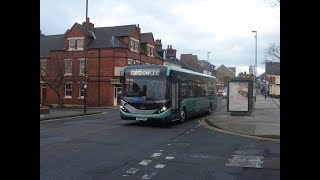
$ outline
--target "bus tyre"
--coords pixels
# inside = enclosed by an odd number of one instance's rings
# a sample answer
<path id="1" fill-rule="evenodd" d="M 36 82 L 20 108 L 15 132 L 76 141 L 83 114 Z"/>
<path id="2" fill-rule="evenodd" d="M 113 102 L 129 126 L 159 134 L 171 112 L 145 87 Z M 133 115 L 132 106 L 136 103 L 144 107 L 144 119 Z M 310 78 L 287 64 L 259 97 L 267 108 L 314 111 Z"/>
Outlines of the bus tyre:
<path id="1" fill-rule="evenodd" d="M 211 102 L 208 108 L 208 114 L 211 114 L 212 110 L 213 112 L 212 106 Z"/>
<path id="2" fill-rule="evenodd" d="M 184 106 L 180 112 L 180 123 L 183 123 L 185 121 L 186 117 L 186 111 Z"/>

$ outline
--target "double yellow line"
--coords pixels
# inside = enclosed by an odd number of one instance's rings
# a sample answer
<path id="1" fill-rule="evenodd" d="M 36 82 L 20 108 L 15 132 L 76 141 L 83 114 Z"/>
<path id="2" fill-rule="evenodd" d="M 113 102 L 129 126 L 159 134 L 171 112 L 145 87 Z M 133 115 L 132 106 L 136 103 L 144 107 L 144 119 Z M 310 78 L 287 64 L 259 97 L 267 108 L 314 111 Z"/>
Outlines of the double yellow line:
<path id="1" fill-rule="evenodd" d="M 244 134 L 228 131 L 222 129 L 216 128 L 210 125 L 202 118 L 203 119 L 198 119 L 198 123 L 204 127 L 210 129 L 224 133 L 226 133 L 239 136 L 250 138 L 257 139 L 261 140 L 270 141 L 280 142 L 280 139 L 276 139 L 272 138 L 264 137 L 255 136 Z"/>

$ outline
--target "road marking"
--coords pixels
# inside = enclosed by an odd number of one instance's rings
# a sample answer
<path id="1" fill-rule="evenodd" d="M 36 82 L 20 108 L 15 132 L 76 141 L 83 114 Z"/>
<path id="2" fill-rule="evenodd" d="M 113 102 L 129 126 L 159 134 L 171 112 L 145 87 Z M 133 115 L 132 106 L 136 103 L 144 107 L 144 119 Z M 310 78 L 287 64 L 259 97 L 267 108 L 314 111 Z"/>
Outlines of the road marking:
<path id="1" fill-rule="evenodd" d="M 126 171 L 126 173 L 130 174 L 134 174 L 140 169 L 134 168 L 130 168 L 130 169 Z"/>
<path id="2" fill-rule="evenodd" d="M 194 131 L 194 129 L 190 129 L 190 131 Z"/>
<path id="3" fill-rule="evenodd" d="M 166 165 L 161 164 L 157 164 L 154 168 L 162 168 Z"/>
<path id="4" fill-rule="evenodd" d="M 152 160 L 144 160 L 139 163 L 141 165 L 145 165 L 145 166 L 149 164 Z"/>
<path id="5" fill-rule="evenodd" d="M 264 168 L 260 165 L 263 163 L 262 158 L 263 160 L 263 156 L 246 156 L 236 155 L 232 155 L 232 157 L 228 159 L 228 162 L 224 165 L 227 166 L 232 166 L 245 167 L 260 168 Z"/>
<path id="6" fill-rule="evenodd" d="M 170 156 L 168 156 L 164 159 L 174 159 L 176 157 Z"/>
<path id="7" fill-rule="evenodd" d="M 155 153 L 150 157 L 156 157 L 161 156 L 162 153 Z"/>
<path id="8" fill-rule="evenodd" d="M 167 146 L 171 146 L 171 144 L 167 144 Z"/>
<path id="9" fill-rule="evenodd" d="M 164 150 L 158 150 L 162 152 Z"/>
<path id="10" fill-rule="evenodd" d="M 143 175 L 141 179 L 151 179 L 154 175 L 155 177 L 156 173 L 150 173 L 150 175 L 147 174 Z"/>
<path id="11" fill-rule="evenodd" d="M 238 133 L 225 130 L 217 128 L 214 127 L 206 123 L 204 119 L 198 119 L 199 126 L 200 125 L 201 125 L 206 128 L 210 129 L 224 133 L 233 134 L 231 135 L 236 135 L 249 138 L 257 139 L 262 140 L 266 140 L 271 141 L 280 142 L 280 139 L 266 138 L 262 137 L 254 136 Z"/>

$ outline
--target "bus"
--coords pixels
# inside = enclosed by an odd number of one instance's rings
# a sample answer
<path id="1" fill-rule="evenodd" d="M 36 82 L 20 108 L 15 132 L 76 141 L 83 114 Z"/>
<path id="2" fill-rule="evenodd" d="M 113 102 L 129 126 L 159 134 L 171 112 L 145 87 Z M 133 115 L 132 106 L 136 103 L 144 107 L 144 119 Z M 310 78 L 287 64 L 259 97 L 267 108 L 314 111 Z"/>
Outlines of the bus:
<path id="1" fill-rule="evenodd" d="M 184 122 L 188 118 L 196 116 L 203 113 L 210 113 L 217 108 L 216 85 L 216 79 L 215 77 L 184 69 L 178 67 L 161 65 L 135 65 L 133 66 L 128 66 L 123 69 L 121 80 L 122 82 L 122 88 L 120 112 L 121 119 L 125 120 L 148 121 L 155 121 L 160 122 L 166 125 L 170 125 L 174 121 Z"/>

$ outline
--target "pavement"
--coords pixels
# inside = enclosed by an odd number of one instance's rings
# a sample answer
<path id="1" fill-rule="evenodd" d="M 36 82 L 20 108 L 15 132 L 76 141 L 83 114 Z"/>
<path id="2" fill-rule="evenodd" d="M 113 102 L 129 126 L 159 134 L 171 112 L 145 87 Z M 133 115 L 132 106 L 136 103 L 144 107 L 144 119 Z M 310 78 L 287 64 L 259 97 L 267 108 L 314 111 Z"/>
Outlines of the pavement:
<path id="1" fill-rule="evenodd" d="M 256 97 L 255 107 L 250 115 L 241 116 L 239 115 L 231 115 L 231 112 L 227 112 L 227 100 L 220 97 L 218 99 L 218 106 L 215 111 L 206 117 L 206 122 L 210 125 L 216 128 L 231 132 L 247 135 L 260 137 L 264 137 L 276 139 L 280 139 L 280 100 L 275 98 L 268 97 L 266 98 L 258 92 Z M 118 109 L 120 106 L 107 106 L 103 107 L 88 107 L 85 114 L 82 108 L 65 108 L 61 109 L 51 108 L 48 114 L 40 114 L 40 121 L 44 120 L 64 118 L 78 116 L 82 116 L 95 114 L 102 113 L 106 109 Z"/>
<path id="2" fill-rule="evenodd" d="M 267 97 L 266 99 L 262 94 L 258 93 L 257 94 L 255 106 L 251 114 L 247 115 L 231 115 L 231 112 L 227 112 L 227 100 L 225 99 L 219 98 L 218 106 L 217 109 L 206 118 L 207 123 L 214 127 L 225 130 L 226 131 L 253 136 L 271 138 L 280 140 L 280 100 L 275 98 Z"/>
<path id="3" fill-rule="evenodd" d="M 70 117 L 83 116 L 97 114 L 101 113 L 105 111 L 105 109 L 119 109 L 119 106 L 104 106 L 102 107 L 87 107 L 87 111 L 85 114 L 83 108 L 59 108 L 61 109 L 55 108 L 50 108 L 49 113 L 40 114 L 40 121 L 46 120 L 57 119 L 66 118 Z"/>

